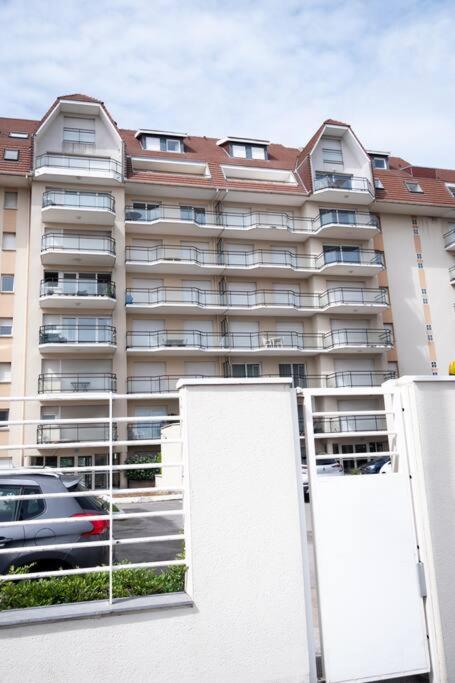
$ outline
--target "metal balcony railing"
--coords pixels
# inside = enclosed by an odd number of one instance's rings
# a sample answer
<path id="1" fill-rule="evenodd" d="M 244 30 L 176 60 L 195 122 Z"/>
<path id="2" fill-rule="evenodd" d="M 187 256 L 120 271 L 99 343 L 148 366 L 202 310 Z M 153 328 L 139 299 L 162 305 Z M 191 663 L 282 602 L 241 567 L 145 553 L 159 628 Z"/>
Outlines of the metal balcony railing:
<path id="1" fill-rule="evenodd" d="M 42 207 L 57 206 L 79 208 L 100 209 L 115 212 L 115 201 L 113 197 L 106 193 L 85 192 L 60 190 L 49 190 L 43 193 L 42 202 Z"/>
<path id="2" fill-rule="evenodd" d="M 288 307 L 298 309 L 324 309 L 328 307 L 339 305 L 389 305 L 387 289 L 383 288 L 376 289 L 334 288 L 321 293 L 307 294 L 301 294 L 291 290 L 278 290 L 228 291 L 221 293 L 216 290 L 204 290 L 194 287 L 158 287 L 153 289 L 131 288 L 126 288 L 126 304 L 131 305 L 175 305 L 179 304 L 202 307 L 222 307 L 245 308 L 268 307 Z"/>
<path id="3" fill-rule="evenodd" d="M 326 381 L 325 385 L 329 388 L 355 387 L 370 386 L 379 386 L 385 381 L 396 378 L 396 373 L 393 371 L 387 371 L 383 372 L 377 371 L 339 371 L 327 375 L 325 379 Z"/>
<path id="4" fill-rule="evenodd" d="M 60 373 L 56 374 L 44 373 L 39 375 L 38 380 L 38 394 L 61 393 L 113 392 L 117 392 L 117 381 L 116 374 L 112 373 Z"/>
<path id="5" fill-rule="evenodd" d="M 89 325 L 45 324 L 40 327 L 39 334 L 39 344 L 79 344 L 83 345 L 90 344 L 101 344 L 116 345 L 116 328 L 109 325 L 104 326 L 100 325 Z"/>
<path id="6" fill-rule="evenodd" d="M 98 282 L 94 280 L 89 280 L 79 279 L 77 280 L 62 280 L 58 281 L 46 280 L 42 280 L 40 284 L 40 297 L 50 296 L 61 297 L 96 297 L 116 299 L 116 290 L 114 282 Z"/>
<path id="7" fill-rule="evenodd" d="M 91 424 L 87 424 L 75 422 L 71 424 L 53 425 L 47 424 L 37 425 L 37 444 L 58 443 L 72 443 L 76 442 L 109 441 L 110 437 L 109 423 Z M 113 439 L 117 439 L 117 426 L 114 422 L 113 426 Z"/>
<path id="8" fill-rule="evenodd" d="M 449 231 L 447 232 L 443 235 L 444 243 L 445 247 L 449 247 L 450 246 L 455 245 L 455 225 L 451 225 Z"/>
<path id="9" fill-rule="evenodd" d="M 386 417 L 379 415 L 358 415 L 360 416 L 338 417 L 314 418 L 314 433 L 330 433 L 383 431 L 387 429 Z"/>
<path id="10" fill-rule="evenodd" d="M 352 347 L 390 348 L 392 344 L 390 331 L 385 329 L 342 329 L 323 334 L 319 333 L 301 333 L 293 331 L 267 331 L 250 333 L 246 332 L 234 332 L 223 335 L 195 330 L 127 331 L 127 348 L 182 348 L 189 347 L 201 349 L 225 350 L 230 348 L 255 350 L 268 349 L 290 348 L 300 350 L 304 349 L 325 351 L 347 346 Z"/>
<path id="11" fill-rule="evenodd" d="M 66 233 L 46 233 L 42 236 L 41 243 L 41 252 L 56 251 L 93 252 L 108 253 L 115 256 L 115 240 L 107 236 L 99 236 L 88 234 L 83 234 L 64 232 Z"/>
<path id="12" fill-rule="evenodd" d="M 332 211 L 332 220 L 323 219 L 319 216 L 313 219 L 293 216 L 283 212 L 251 211 L 247 213 L 221 212 L 214 212 L 206 210 L 187 211 L 185 207 L 160 205 L 152 208 L 138 208 L 130 206 L 126 206 L 125 220 L 137 222 L 180 221 L 201 226 L 226 228 L 238 230 L 246 230 L 257 227 L 268 228 L 281 228 L 294 233 L 311 234 L 317 232 L 329 223 L 363 227 L 371 226 L 379 229 L 379 219 L 375 215 L 368 212 L 359 212 L 355 211 L 343 212 Z M 350 218 L 342 214 L 350 214 Z"/>
<path id="13" fill-rule="evenodd" d="M 258 249 L 253 251 L 242 251 L 240 245 L 238 251 L 225 251 L 205 250 L 194 247 L 183 247 L 167 245 L 162 245 L 151 247 L 126 247 L 126 261 L 133 263 L 153 264 L 161 261 L 176 263 L 183 261 L 202 266 L 215 266 L 243 268 L 250 268 L 255 266 L 288 267 L 304 270 L 318 270 L 329 264 L 337 263 L 384 266 L 384 252 L 369 249 L 345 248 L 323 253 L 316 256 L 307 254 L 299 255 L 290 250 L 283 249 L 277 250 Z"/>
<path id="14" fill-rule="evenodd" d="M 316 177 L 314 181 L 314 190 L 316 191 L 324 189 L 339 189 L 351 191 L 368 192 L 374 196 L 374 192 L 372 184 L 367 178 L 337 174 L 327 174 L 327 175 Z"/>
<path id="15" fill-rule="evenodd" d="M 83 175 L 84 171 L 91 173 L 97 172 L 108 173 L 114 178 L 120 180 L 122 176 L 122 168 L 119 162 L 110 158 L 90 156 L 81 156 L 50 153 L 46 153 L 37 157 L 35 164 L 35 169 L 46 167 L 59 168 L 77 171 L 77 175 Z"/>

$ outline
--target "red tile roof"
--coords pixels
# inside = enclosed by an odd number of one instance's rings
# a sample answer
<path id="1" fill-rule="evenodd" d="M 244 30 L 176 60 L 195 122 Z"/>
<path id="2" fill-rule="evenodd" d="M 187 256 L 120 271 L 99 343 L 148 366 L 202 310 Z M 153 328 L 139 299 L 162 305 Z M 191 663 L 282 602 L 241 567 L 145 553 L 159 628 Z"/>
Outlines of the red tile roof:
<path id="1" fill-rule="evenodd" d="M 353 132 L 349 124 L 328 118 L 314 134 L 301 150 L 273 143 L 268 146 L 268 161 L 231 158 L 224 147 L 216 144 L 217 138 L 190 136 L 184 139 L 185 153 L 176 153 L 144 150 L 135 135 L 136 130 L 118 129 L 124 143 L 127 160 L 127 180 L 159 185 L 168 184 L 273 192 L 305 195 L 312 191 L 310 155 L 326 124 L 344 126 Z M 455 199 L 446 187 L 446 183 L 455 183 L 455 170 L 413 166 L 400 157 L 389 157 L 389 170 L 374 170 L 374 176 L 382 181 L 385 189 L 376 191 L 376 201 L 401 202 L 424 205 L 441 205 L 455 207 Z M 33 134 L 59 101 L 66 100 L 97 103 L 101 106 L 116 127 L 115 122 L 102 101 L 83 94 L 76 93 L 57 97 L 53 104 L 40 121 L 9 118 L 0 118 L 0 173 L 24 175 L 32 171 Z M 210 170 L 210 177 L 193 176 L 152 171 L 133 170 L 131 162 L 131 157 L 181 159 L 206 162 Z M 293 171 L 297 181 L 296 185 L 276 182 L 226 179 L 221 168 L 224 164 L 249 167 L 262 167 Z M 405 184 L 406 179 L 417 179 L 424 193 L 415 194 L 408 191 Z M 8 161 L 3 159 L 5 149 L 19 149 L 20 155 L 19 161 Z M 28 139 L 9 138 L 9 132 L 28 132 Z"/>

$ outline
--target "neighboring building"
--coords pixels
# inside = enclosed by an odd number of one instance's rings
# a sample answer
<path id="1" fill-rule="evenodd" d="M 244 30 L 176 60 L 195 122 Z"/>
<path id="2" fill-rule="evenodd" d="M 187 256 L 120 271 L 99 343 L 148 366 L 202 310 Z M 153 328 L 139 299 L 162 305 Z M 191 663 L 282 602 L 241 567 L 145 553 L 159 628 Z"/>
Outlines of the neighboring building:
<path id="1" fill-rule="evenodd" d="M 41 446 L 31 457 L 31 464 L 68 465 L 106 464 L 106 449 L 95 444 L 108 438 L 108 425 L 78 425 L 78 418 L 107 416 L 108 402 L 96 392 L 110 391 L 137 396 L 117 402 L 116 411 L 136 417 L 177 413 L 176 380 L 183 375 L 250 377 L 261 375 L 291 375 L 299 386 L 376 386 L 395 374 L 443 374 L 454 357 L 455 320 L 453 302 L 455 235 L 455 171 L 415 167 L 384 152 L 367 152 L 349 125 L 328 119 L 302 150 L 260 140 L 226 136 L 219 140 L 174 132 L 119 129 L 102 102 L 83 95 L 59 96 L 41 121 L 0 119 L 0 225 L 2 232 L 0 316 L 0 389 L 2 397 L 40 394 L 39 403 L 0 404 L 0 417 L 37 420 L 70 419 L 71 424 L 13 426 L 0 432 L 0 445 L 38 442 Z M 136 423 L 118 426 L 119 438 L 138 441 L 158 436 L 159 426 Z M 356 442 L 328 441 L 330 453 L 342 448 L 366 454 L 378 446 L 361 436 Z M 21 461 L 21 450 L 0 451 L 4 463 Z M 365 431 L 365 421 L 348 418 L 348 430 Z M 57 446 L 74 441 L 81 442 L 77 453 Z M 78 403 L 81 392 L 91 392 L 91 403 Z M 357 409 L 340 398 L 338 409 Z M 340 421 L 328 431 L 345 430 Z M 378 405 L 366 399 L 361 408 Z"/>

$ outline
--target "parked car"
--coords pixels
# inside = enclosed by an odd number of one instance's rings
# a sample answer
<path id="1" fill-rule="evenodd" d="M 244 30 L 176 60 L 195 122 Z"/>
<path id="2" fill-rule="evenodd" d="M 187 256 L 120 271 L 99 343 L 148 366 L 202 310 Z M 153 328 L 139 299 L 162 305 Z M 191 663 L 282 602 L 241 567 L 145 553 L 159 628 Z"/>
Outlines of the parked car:
<path id="1" fill-rule="evenodd" d="M 390 464 L 390 458 L 386 456 L 384 457 L 379 457 L 373 460 L 371 460 L 360 468 L 360 474 L 376 474 L 381 472 L 383 467 Z"/>
<path id="2" fill-rule="evenodd" d="M 29 499 L 20 501 L 8 500 L 10 496 L 48 493 L 83 492 L 87 490 L 83 484 L 79 475 L 64 475 L 55 470 L 43 468 L 35 469 L 1 470 L 0 477 L 0 548 L 11 549 L 11 553 L 0 554 L 0 574 L 6 574 L 12 566 L 17 567 L 34 564 L 32 571 L 50 571 L 62 568 L 88 567 L 106 564 L 108 560 L 108 546 L 91 547 L 53 548 L 43 551 L 34 550 L 35 546 L 44 545 L 56 545 L 75 542 L 79 543 L 108 540 L 109 519 L 87 520 L 83 518 L 92 515 L 107 515 L 106 505 L 101 499 L 94 496 L 83 496 Z M 2 522 L 33 520 L 40 520 L 40 523 L 9 526 L 2 526 Z M 48 520 L 66 517 L 81 518 L 76 522 L 53 522 Z M 25 550 L 14 550 L 23 545 Z"/>
<path id="3" fill-rule="evenodd" d="M 318 475 L 335 476 L 340 476 L 344 475 L 344 470 L 340 460 L 332 458 L 325 458 L 317 461 L 316 469 Z M 305 496 L 308 496 L 309 483 L 308 482 L 308 468 L 306 463 L 302 463 L 301 469 L 303 488 Z"/>

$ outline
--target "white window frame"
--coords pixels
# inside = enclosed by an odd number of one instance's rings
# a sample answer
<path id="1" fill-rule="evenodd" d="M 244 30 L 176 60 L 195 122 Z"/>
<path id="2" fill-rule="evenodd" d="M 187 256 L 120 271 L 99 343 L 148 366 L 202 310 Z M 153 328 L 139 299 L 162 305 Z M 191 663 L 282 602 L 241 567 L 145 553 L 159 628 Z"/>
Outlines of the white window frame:
<path id="1" fill-rule="evenodd" d="M 11 376 L 12 366 L 11 362 L 0 362 L 0 383 L 11 383 Z M 5 375 L 4 377 L 2 370 L 6 370 Z"/>
<path id="2" fill-rule="evenodd" d="M 3 337 L 11 337 L 13 334 L 13 318 L 0 318 L 0 338 Z M 9 326 L 8 322 L 4 323 L 6 322 L 4 321 L 11 321 L 10 330 L 8 334 L 6 334 L 2 333 L 2 329 L 7 327 Z"/>
<path id="3" fill-rule="evenodd" d="M 4 194 L 4 200 L 3 205 L 4 209 L 17 209 L 18 199 L 18 192 L 14 191 L 5 191 Z M 15 204 L 10 206 L 9 205 L 9 201 L 14 197 L 13 201 L 10 203 Z"/>
<path id="4" fill-rule="evenodd" d="M 11 131 L 8 136 L 8 137 L 12 138 L 21 139 L 27 139 L 29 136 L 29 134 L 25 132 L 15 131 Z"/>
<path id="5" fill-rule="evenodd" d="M 387 170 L 388 166 L 387 159 L 384 157 L 377 156 L 373 156 L 372 160 L 373 164 L 373 168 L 381 170 Z M 377 162 L 379 162 L 383 165 L 377 165 Z"/>
<path id="6" fill-rule="evenodd" d="M 3 158 L 4 160 L 13 161 L 18 161 L 20 156 L 20 151 L 19 149 L 11 148 L 6 148 L 4 149 Z"/>
<path id="7" fill-rule="evenodd" d="M 380 190 L 384 189 L 384 186 L 382 182 L 379 178 L 374 178 L 374 185 L 375 189 L 380 189 Z"/>
<path id="8" fill-rule="evenodd" d="M 408 191 L 413 194 L 419 194 L 423 193 L 423 191 L 419 183 L 415 181 L 405 181 L 405 184 Z M 414 186 L 418 189 L 411 189 L 410 185 L 411 186 Z"/>
<path id="9" fill-rule="evenodd" d="M 2 235 L 2 250 L 5 251 L 16 251 L 16 233 L 14 232 L 3 232 Z M 12 242 L 10 243 L 12 244 L 8 245 L 8 241 Z"/>

